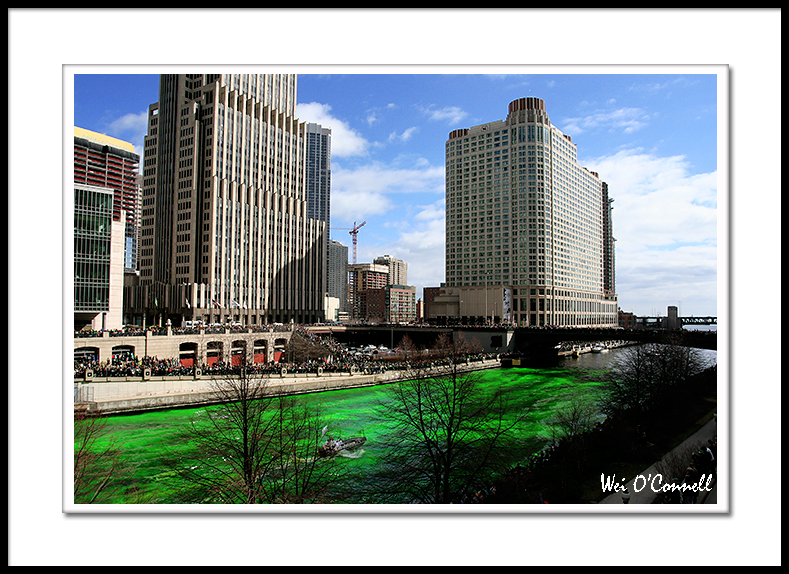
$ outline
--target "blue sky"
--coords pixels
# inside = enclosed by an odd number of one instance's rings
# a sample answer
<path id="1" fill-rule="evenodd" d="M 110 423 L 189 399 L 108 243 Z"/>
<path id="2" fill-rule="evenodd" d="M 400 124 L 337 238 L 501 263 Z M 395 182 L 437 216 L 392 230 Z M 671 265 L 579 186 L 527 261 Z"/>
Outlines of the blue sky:
<path id="1" fill-rule="evenodd" d="M 617 240 L 617 287 L 621 309 L 641 315 L 665 315 L 667 305 L 678 305 L 682 315 L 717 315 L 718 167 L 718 68 L 681 70 L 677 73 L 572 73 L 558 74 L 456 73 L 298 73 L 297 117 L 332 128 L 332 238 L 352 247 L 348 227 L 366 221 L 358 236 L 358 261 L 365 262 L 385 253 L 407 261 L 409 283 L 419 287 L 438 286 L 444 279 L 444 145 L 451 130 L 505 119 L 509 102 L 522 96 L 543 98 L 551 121 L 577 144 L 580 164 L 597 172 L 609 184 L 614 203 L 614 233 Z M 146 74 L 75 74 L 74 79 L 74 125 L 117 137 L 142 147 L 148 105 L 158 100 L 158 76 Z"/>

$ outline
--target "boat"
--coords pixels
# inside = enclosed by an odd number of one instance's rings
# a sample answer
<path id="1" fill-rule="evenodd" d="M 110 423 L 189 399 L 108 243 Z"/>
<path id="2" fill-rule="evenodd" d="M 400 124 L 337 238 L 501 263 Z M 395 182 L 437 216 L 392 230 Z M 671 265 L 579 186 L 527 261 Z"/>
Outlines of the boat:
<path id="1" fill-rule="evenodd" d="M 582 354 L 586 353 L 590 351 L 590 346 L 573 345 L 572 349 L 572 353 L 571 353 L 573 357 L 578 357 Z"/>
<path id="2" fill-rule="evenodd" d="M 598 343 L 598 344 L 594 345 L 591 350 L 594 353 L 600 353 L 607 352 L 609 351 L 608 347 L 602 344 Z"/>
<path id="3" fill-rule="evenodd" d="M 366 442 L 366 437 L 354 437 L 347 439 L 329 439 L 317 450 L 320 457 L 328 457 L 336 455 L 343 451 L 357 448 Z"/>

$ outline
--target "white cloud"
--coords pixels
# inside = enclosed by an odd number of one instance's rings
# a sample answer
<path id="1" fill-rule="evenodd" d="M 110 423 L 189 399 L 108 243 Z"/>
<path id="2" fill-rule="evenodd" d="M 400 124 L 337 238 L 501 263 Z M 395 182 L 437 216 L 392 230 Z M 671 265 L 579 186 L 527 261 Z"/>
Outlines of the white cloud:
<path id="1" fill-rule="evenodd" d="M 643 110 L 639 108 L 621 108 L 616 110 L 606 111 L 600 111 L 581 117 L 563 119 L 562 131 L 572 136 L 596 129 L 602 129 L 627 133 L 633 133 L 646 126 L 650 116 Z"/>
<path id="2" fill-rule="evenodd" d="M 442 197 L 442 199 L 430 205 L 422 206 L 419 208 L 421 209 L 414 217 L 414 221 L 429 221 L 442 220 L 445 216 L 445 201 Z"/>
<path id="3" fill-rule="evenodd" d="M 396 168 L 380 163 L 370 163 L 353 169 L 345 169 L 339 164 L 332 164 L 332 189 L 365 189 L 381 193 L 415 193 L 419 192 L 444 193 L 444 167 Z"/>
<path id="4" fill-rule="evenodd" d="M 430 194 L 443 193 L 443 185 L 444 171 L 442 167 L 397 168 L 377 163 L 370 163 L 354 169 L 344 169 L 340 164 L 332 163 L 332 220 L 348 222 L 372 215 L 381 215 L 397 207 L 403 200 L 395 197 L 407 194 L 426 193 Z"/>
<path id="5" fill-rule="evenodd" d="M 421 288 L 425 286 L 439 286 L 445 279 L 445 222 L 442 201 L 432 205 L 419 206 L 420 211 L 411 223 L 407 225 L 391 243 L 374 247 L 379 251 L 390 254 L 407 262 L 408 266 L 408 284 L 418 286 L 418 297 L 422 296 Z"/>
<path id="6" fill-rule="evenodd" d="M 582 162 L 588 168 L 599 173 L 602 180 L 608 183 L 610 197 L 614 199 L 613 230 L 616 240 L 616 277 L 620 306 L 643 316 L 658 308 L 664 315 L 666 305 L 676 305 L 679 299 L 688 314 L 716 314 L 718 237 L 717 190 L 717 173 L 693 174 L 684 156 L 660 157 L 638 151 L 631 150 Z"/>
<path id="7" fill-rule="evenodd" d="M 407 142 L 412 138 L 414 134 L 418 133 L 419 128 L 415 126 L 405 129 L 400 135 L 394 132 L 390 134 L 389 139 L 389 143 L 400 142 Z"/>
<path id="8" fill-rule="evenodd" d="M 297 114 L 300 120 L 309 123 L 316 123 L 332 130 L 332 156 L 338 157 L 363 156 L 367 154 L 370 144 L 365 138 L 345 122 L 331 115 L 331 105 L 315 102 L 297 104 Z"/>
<path id="9" fill-rule="evenodd" d="M 371 216 L 387 214 L 393 207 L 392 201 L 382 193 L 367 189 L 335 187 L 333 183 L 331 201 L 332 223 L 345 224 L 355 221 L 360 222 Z"/>
<path id="10" fill-rule="evenodd" d="M 137 114 L 131 113 L 127 114 L 116 119 L 109 124 L 107 130 L 107 134 L 127 142 L 132 143 L 135 147 L 135 152 L 142 156 L 144 145 L 144 139 L 147 134 L 148 111 L 146 110 Z"/>
<path id="11" fill-rule="evenodd" d="M 455 125 L 461 122 L 470 115 L 457 106 L 447 106 L 440 109 L 432 109 L 429 107 L 422 110 L 430 120 L 447 122 L 450 125 Z"/>

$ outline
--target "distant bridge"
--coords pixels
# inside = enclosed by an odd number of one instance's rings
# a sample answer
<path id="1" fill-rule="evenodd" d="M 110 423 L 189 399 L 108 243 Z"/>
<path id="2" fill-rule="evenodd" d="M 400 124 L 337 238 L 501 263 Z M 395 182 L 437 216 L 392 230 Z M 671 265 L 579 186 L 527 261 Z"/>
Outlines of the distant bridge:
<path id="1" fill-rule="evenodd" d="M 643 316 L 635 318 L 635 322 L 637 326 L 648 328 L 665 328 L 666 321 L 677 321 L 681 326 L 692 325 L 717 325 L 717 317 L 708 316 L 698 317 L 677 317 L 674 319 L 663 316 L 652 317 L 654 316 Z"/>
<path id="2" fill-rule="evenodd" d="M 717 317 L 680 317 L 681 325 L 717 325 Z"/>

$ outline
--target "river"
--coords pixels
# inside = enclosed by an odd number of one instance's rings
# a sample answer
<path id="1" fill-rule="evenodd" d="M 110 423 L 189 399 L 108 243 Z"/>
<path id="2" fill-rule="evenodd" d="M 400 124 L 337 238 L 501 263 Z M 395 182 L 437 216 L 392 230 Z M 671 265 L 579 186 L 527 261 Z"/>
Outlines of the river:
<path id="1" fill-rule="evenodd" d="M 582 391 L 587 397 L 594 397 L 613 364 L 625 349 L 615 349 L 605 353 L 588 353 L 576 358 L 564 358 L 552 369 L 517 368 L 479 371 L 483 385 L 503 389 L 518 402 L 525 420 L 518 428 L 519 438 L 531 442 L 534 451 L 541 449 L 551 436 L 550 418 L 574 392 Z M 164 453 L 177 454 L 181 446 L 175 438 L 179 431 L 200 415 L 201 408 L 186 408 L 108 417 L 106 441 L 112 441 L 120 447 L 128 469 L 134 469 L 133 481 L 142 495 L 162 504 L 172 503 L 181 486 L 172 471 L 160 463 Z M 302 396 L 301 400 L 313 405 L 320 403 L 325 421 L 335 437 L 367 436 L 367 443 L 361 448 L 336 462 L 353 466 L 348 471 L 361 472 L 378 463 L 381 452 L 376 446 L 389 430 L 388 421 L 376 417 L 377 406 L 389 400 L 389 384 L 372 387 L 322 392 Z M 705 351 L 713 359 L 717 353 Z M 111 502 L 122 503 L 128 500 L 118 499 Z"/>

